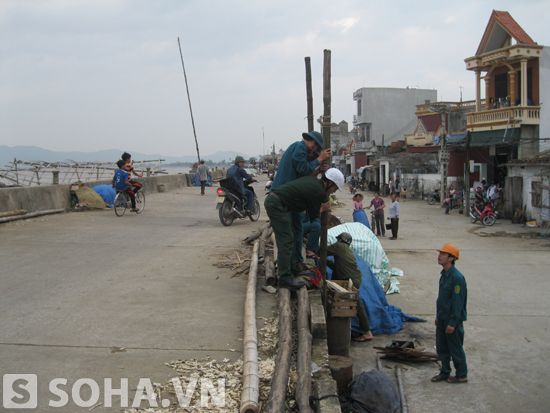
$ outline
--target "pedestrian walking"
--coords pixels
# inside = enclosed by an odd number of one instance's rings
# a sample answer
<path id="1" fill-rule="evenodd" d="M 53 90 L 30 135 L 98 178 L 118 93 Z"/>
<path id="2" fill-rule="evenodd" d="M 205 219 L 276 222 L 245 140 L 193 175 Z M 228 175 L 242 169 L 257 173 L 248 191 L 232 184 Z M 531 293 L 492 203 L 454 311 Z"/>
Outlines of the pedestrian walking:
<path id="1" fill-rule="evenodd" d="M 400 211 L 399 208 L 399 203 L 395 193 L 391 195 L 391 202 L 389 208 L 389 215 L 388 220 L 390 220 L 391 229 L 392 235 L 389 240 L 396 240 L 397 238 Z"/>
<path id="2" fill-rule="evenodd" d="M 397 176 L 394 185 L 394 192 L 396 195 L 398 199 L 400 196 L 401 189 L 401 185 L 399 176 Z"/>
<path id="3" fill-rule="evenodd" d="M 451 384 L 468 382 L 467 373 L 468 373 L 465 353 L 463 348 L 464 334 L 463 323 L 467 318 L 467 286 L 464 277 L 455 267 L 456 262 L 459 258 L 459 250 L 455 245 L 448 243 L 439 251 L 438 264 L 443 267 L 439 283 L 439 292 L 436 304 L 437 311 L 435 320 L 436 330 L 436 349 L 441 362 L 440 373 L 432 378 L 432 382 L 446 381 Z M 451 378 L 451 359 L 457 374 Z"/>
<path id="4" fill-rule="evenodd" d="M 376 230 L 378 236 L 385 236 L 384 213 L 383 209 L 386 206 L 383 199 L 379 197 L 379 192 L 375 192 L 375 198 L 371 200 L 370 205 L 366 208 L 370 208 L 374 206 L 374 214 Z M 373 231 L 374 233 L 374 228 L 371 228 Z"/>
<path id="5" fill-rule="evenodd" d="M 197 169 L 198 177 L 199 180 L 201 185 L 201 196 L 205 194 L 205 189 L 208 178 L 209 169 L 204 160 L 202 159 L 201 158 L 200 164 Z"/>

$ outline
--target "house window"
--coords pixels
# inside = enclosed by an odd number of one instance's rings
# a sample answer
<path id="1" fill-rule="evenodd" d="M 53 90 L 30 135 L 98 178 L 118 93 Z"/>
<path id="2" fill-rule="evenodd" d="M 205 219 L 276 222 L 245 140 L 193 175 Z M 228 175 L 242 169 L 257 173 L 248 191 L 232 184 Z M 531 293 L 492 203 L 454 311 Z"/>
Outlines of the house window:
<path id="1" fill-rule="evenodd" d="M 531 205 L 535 207 L 541 207 L 542 189 L 541 184 L 543 183 L 540 181 L 532 181 L 531 184 Z"/>
<path id="2" fill-rule="evenodd" d="M 357 102 L 357 116 L 362 116 L 362 110 L 361 103 L 361 99 L 358 99 Z"/>
<path id="3" fill-rule="evenodd" d="M 430 104 L 431 102 L 431 100 L 425 100 L 425 104 Z"/>

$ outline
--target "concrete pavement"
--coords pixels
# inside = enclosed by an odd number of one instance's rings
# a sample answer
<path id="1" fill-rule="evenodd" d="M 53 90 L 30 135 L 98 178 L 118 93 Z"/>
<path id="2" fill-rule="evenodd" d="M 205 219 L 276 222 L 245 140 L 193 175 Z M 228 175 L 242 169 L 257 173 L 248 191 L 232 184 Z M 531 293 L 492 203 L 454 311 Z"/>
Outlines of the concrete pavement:
<path id="1" fill-rule="evenodd" d="M 160 383 L 174 376 L 173 371 L 163 364 L 171 360 L 204 357 L 235 359 L 240 355 L 246 278 L 230 278 L 231 271 L 212 266 L 219 254 L 231 251 L 247 235 L 267 219 L 264 210 L 258 223 L 238 219 L 230 228 L 222 227 L 214 208 L 215 196 L 213 187 L 201 198 L 199 188 L 182 188 L 170 192 L 148 195 L 145 213 L 117 218 L 113 211 L 60 214 L 0 225 L 0 312 L 0 372 L 38 374 L 39 412 L 89 412 L 70 403 L 64 408 L 47 407 L 48 399 L 58 400 L 47 389 L 51 378 L 67 378 L 66 391 L 78 378 L 91 377 L 103 387 L 103 378 L 113 378 L 113 387 L 117 387 L 120 378 L 128 378 L 132 390 L 143 376 Z M 438 412 L 452 409 L 467 412 L 546 411 L 550 399 L 545 382 L 550 370 L 546 356 L 550 349 L 549 317 L 548 240 L 541 238 L 514 238 L 513 233 L 529 233 L 529 229 L 499 221 L 491 230 L 471 223 L 456 212 L 446 216 L 443 209 L 410 199 L 401 203 L 399 241 L 380 238 L 392 265 L 406 272 L 400 283 L 401 294 L 388 295 L 388 302 L 401 308 L 406 313 L 426 318 L 428 323 L 409 323 L 394 336 L 376 336 L 371 343 L 351 343 L 355 374 L 375 368 L 375 352 L 371 346 L 387 345 L 391 339 L 417 339 L 429 349 L 435 345 L 434 315 L 439 273 L 436 250 L 449 241 L 460 247 L 461 257 L 457 265 L 468 281 L 468 320 L 465 324 L 465 347 L 470 371 L 468 384 L 460 386 L 428 382 L 437 372 L 436 365 L 405 365 L 404 375 L 411 412 Z M 259 291 L 256 315 L 270 317 L 277 298 Z M 346 191 L 336 193 L 345 206 L 334 208 L 334 213 L 351 222 L 351 194 Z M 94 411 L 121 411 L 114 398 L 114 408 L 97 407 Z M 263 207 L 263 183 L 255 184 Z M 481 231 L 511 236 L 478 236 Z M 393 378 L 393 369 L 383 369 Z M 366 192 L 364 204 L 372 197 Z"/>

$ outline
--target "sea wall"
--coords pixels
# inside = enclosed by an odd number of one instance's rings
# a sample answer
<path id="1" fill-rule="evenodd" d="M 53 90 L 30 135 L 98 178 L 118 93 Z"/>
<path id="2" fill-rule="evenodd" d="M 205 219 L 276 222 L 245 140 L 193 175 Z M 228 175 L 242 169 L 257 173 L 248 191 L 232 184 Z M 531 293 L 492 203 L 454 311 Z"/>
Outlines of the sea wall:
<path id="1" fill-rule="evenodd" d="M 60 184 L 58 185 L 46 185 L 27 187 L 0 188 L 0 212 L 5 212 L 24 209 L 29 213 L 39 211 L 58 209 L 71 208 L 70 184 Z M 146 194 L 151 193 L 169 191 L 178 188 L 191 186 L 193 174 L 177 174 L 173 175 L 162 175 L 143 178 L 143 189 Z M 222 170 L 215 170 L 212 173 L 212 179 L 224 178 L 226 171 Z M 91 181 L 85 182 L 86 186 L 92 187 L 103 184 L 110 184 L 110 181 Z"/>

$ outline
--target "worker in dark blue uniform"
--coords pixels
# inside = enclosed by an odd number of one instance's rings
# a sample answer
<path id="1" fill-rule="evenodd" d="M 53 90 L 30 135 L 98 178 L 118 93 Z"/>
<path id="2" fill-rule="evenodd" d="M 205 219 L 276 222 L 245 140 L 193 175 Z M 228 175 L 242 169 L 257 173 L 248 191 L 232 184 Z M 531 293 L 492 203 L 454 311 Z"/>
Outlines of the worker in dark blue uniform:
<path id="1" fill-rule="evenodd" d="M 291 144 L 286 150 L 279 164 L 271 189 L 272 190 L 286 183 L 291 182 L 303 176 L 316 176 L 321 172 L 328 170 L 328 166 L 325 161 L 331 156 L 331 150 L 327 149 L 323 150 L 323 137 L 319 132 L 314 131 L 302 134 L 303 140 Z M 302 252 L 303 229 L 301 212 L 290 212 L 295 239 L 295 255 L 297 260 L 303 261 Z"/>
<path id="2" fill-rule="evenodd" d="M 439 292 L 436 304 L 437 310 L 435 322 L 436 328 L 436 349 L 442 365 L 440 369 L 440 373 L 432 378 L 431 382 L 445 381 L 452 383 L 468 383 L 468 373 L 465 353 L 463 348 L 464 334 L 463 322 L 467 320 L 467 286 L 463 275 L 456 269 L 455 264 L 459 257 L 459 250 L 455 245 L 448 243 L 439 251 L 438 262 L 443 268 L 439 282 Z M 456 371 L 456 376 L 451 377 L 451 359 Z"/>

